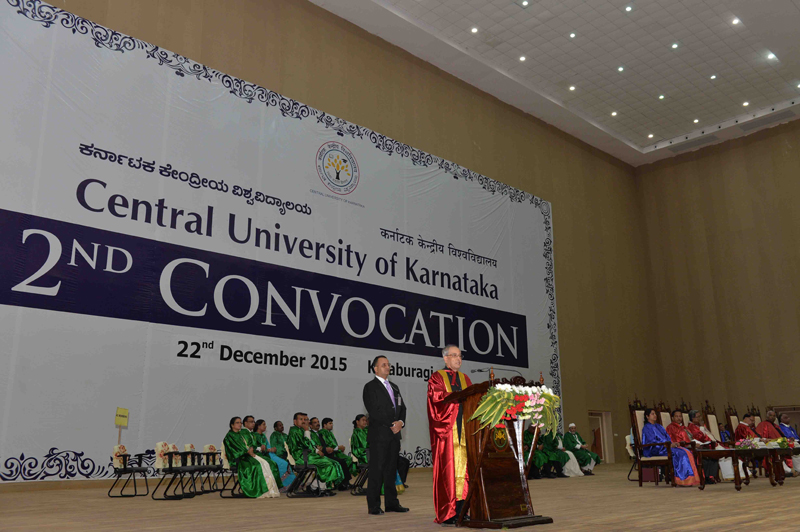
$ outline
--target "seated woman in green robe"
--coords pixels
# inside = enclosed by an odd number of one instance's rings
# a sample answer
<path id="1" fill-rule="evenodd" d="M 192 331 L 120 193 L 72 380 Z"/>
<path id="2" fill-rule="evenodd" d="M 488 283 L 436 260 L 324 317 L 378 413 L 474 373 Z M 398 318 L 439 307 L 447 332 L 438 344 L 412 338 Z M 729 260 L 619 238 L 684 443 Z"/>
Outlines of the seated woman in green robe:
<path id="1" fill-rule="evenodd" d="M 359 461 L 354 464 L 357 472 L 357 463 L 368 463 L 367 454 L 367 446 L 368 418 L 365 414 L 360 414 L 352 421 L 354 428 L 350 439 L 351 449 L 351 454 Z M 398 472 L 396 474 L 395 484 L 398 495 L 404 492 L 405 487 Z"/>
<path id="2" fill-rule="evenodd" d="M 242 421 L 240 417 L 232 417 L 229 423 L 229 430 L 223 441 L 224 451 L 230 464 L 237 466 L 240 486 L 245 496 L 253 498 L 274 498 L 280 496 L 279 489 L 268 463 L 256 454 L 250 441 L 250 436 L 242 431 Z"/>
<path id="3" fill-rule="evenodd" d="M 274 475 L 281 491 L 284 486 L 289 486 L 294 479 L 294 476 L 290 469 L 287 461 L 282 459 L 275 453 L 276 449 L 270 446 L 265 433 L 267 426 L 264 420 L 260 419 L 255 422 L 253 436 L 255 443 L 254 449 L 257 455 L 261 456 L 270 463 Z"/>

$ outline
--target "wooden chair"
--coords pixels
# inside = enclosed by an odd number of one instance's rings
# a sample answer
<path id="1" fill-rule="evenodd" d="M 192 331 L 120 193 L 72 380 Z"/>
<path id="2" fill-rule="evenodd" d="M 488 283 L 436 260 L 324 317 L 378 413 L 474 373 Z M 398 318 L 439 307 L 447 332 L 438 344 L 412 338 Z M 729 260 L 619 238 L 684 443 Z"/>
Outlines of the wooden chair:
<path id="1" fill-rule="evenodd" d="M 134 455 L 137 460 L 136 465 L 131 465 L 130 459 L 131 455 L 127 453 L 127 451 L 124 445 L 118 445 L 114 447 L 113 461 L 112 459 L 115 478 L 114 482 L 108 492 L 108 497 L 114 498 L 123 497 L 147 496 L 149 493 L 149 488 L 147 480 L 147 475 L 148 467 L 143 466 L 143 458 L 146 453 L 141 453 Z M 144 494 L 138 493 L 136 478 L 137 473 L 141 474 L 144 479 L 146 490 Z M 111 495 L 118 482 L 123 476 L 127 477 L 118 494 Z M 128 484 L 133 479 L 133 494 L 125 494 L 124 491 Z"/>
<path id="2" fill-rule="evenodd" d="M 654 407 L 658 414 L 658 423 L 665 427 L 671 423 L 671 410 L 668 404 L 667 404 L 662 400 Z"/>
<path id="3" fill-rule="evenodd" d="M 629 409 L 631 418 L 631 425 L 634 437 L 633 447 L 635 455 L 638 472 L 638 479 L 640 488 L 643 484 L 643 471 L 645 467 L 651 468 L 655 469 L 655 482 L 658 486 L 659 478 L 659 467 L 663 468 L 666 479 L 675 487 L 674 475 L 672 459 L 672 451 L 670 446 L 666 444 L 667 452 L 667 456 L 649 457 L 645 457 L 643 452 L 644 448 L 657 446 L 662 444 L 657 443 L 642 445 L 642 432 L 645 422 L 644 415 L 645 405 L 636 399 L 629 405 Z"/>

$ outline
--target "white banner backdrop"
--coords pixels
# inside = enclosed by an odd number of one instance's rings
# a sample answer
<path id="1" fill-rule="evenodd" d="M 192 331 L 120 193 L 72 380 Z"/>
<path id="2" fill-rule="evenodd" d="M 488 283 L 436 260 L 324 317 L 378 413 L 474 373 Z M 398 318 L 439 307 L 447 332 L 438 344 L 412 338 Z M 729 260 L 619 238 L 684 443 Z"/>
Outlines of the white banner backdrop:
<path id="1" fill-rule="evenodd" d="M 546 201 L 283 96 L 36 1 L 8 0 L 0 9 L 0 187 L 0 416 L 0 478 L 5 481 L 103 477 L 111 474 L 110 457 L 117 435 L 113 420 L 116 406 L 130 409 L 130 423 L 121 440 L 132 453 L 153 449 L 157 441 L 219 445 L 230 417 L 249 415 L 289 425 L 294 411 L 334 418 L 337 440 L 348 442 L 354 416 L 364 411 L 361 394 L 376 354 L 386 355 L 409 408 L 402 448 L 415 467 L 431 465 L 425 407 L 426 377 L 442 367 L 440 349 L 450 342 L 463 347 L 465 372 L 493 367 L 499 376 L 539 377 L 560 394 L 550 205 Z"/>

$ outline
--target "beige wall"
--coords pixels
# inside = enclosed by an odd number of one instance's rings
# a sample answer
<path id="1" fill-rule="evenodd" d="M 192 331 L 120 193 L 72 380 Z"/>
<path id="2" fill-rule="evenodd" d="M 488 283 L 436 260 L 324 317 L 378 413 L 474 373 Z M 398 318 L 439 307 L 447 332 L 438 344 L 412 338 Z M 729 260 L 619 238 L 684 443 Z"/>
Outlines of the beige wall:
<path id="1" fill-rule="evenodd" d="M 626 398 L 628 389 L 651 390 L 654 396 L 660 392 L 658 373 L 647 371 L 649 358 L 655 353 L 654 328 L 648 291 L 646 243 L 634 173 L 632 168 L 515 109 L 305 1 L 253 0 L 59 0 L 52 3 L 96 22 L 186 56 L 214 68 L 264 86 L 315 107 L 377 131 L 544 198 L 553 204 L 557 301 L 566 418 L 588 434 L 587 409 L 612 411 L 619 450 L 629 427 Z"/>
<path id="2" fill-rule="evenodd" d="M 675 390 L 664 397 L 682 395 L 696 405 L 706 398 L 716 404 L 719 413 L 728 400 L 742 411 L 753 402 L 763 410 L 767 404 L 797 404 L 798 378 L 800 374 L 800 281 L 800 202 L 800 120 L 713 147 L 637 169 L 637 179 L 647 232 L 650 276 L 657 327 L 657 347 L 666 390 Z"/>

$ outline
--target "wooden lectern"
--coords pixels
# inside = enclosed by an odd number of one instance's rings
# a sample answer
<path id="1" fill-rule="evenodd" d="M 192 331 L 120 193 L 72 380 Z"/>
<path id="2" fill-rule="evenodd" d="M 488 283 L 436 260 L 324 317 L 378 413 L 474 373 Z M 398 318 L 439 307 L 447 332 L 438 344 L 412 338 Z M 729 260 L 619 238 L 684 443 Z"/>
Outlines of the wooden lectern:
<path id="1" fill-rule="evenodd" d="M 469 486 L 463 509 L 457 517 L 457 526 L 476 528 L 514 528 L 554 522 L 552 518 L 534 514 L 527 482 L 528 465 L 524 460 L 522 439 L 523 435 L 523 422 L 519 420 L 505 421 L 506 429 L 487 427 L 477 433 L 480 426 L 479 420 L 469 420 L 477 408 L 481 399 L 492 385 L 493 378 L 486 382 L 475 384 L 462 391 L 450 393 L 443 401 L 462 403 L 467 443 Z M 509 383 L 520 385 L 526 384 L 522 378 L 517 377 Z M 471 519 L 463 520 L 468 508 Z"/>

